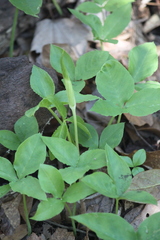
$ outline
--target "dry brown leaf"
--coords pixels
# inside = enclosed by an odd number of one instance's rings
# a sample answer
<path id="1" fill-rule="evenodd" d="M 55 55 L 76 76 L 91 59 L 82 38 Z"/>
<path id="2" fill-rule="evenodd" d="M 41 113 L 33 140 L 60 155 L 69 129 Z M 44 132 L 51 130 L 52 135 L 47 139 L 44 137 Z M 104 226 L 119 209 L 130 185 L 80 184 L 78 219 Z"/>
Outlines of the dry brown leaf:
<path id="1" fill-rule="evenodd" d="M 78 57 L 83 54 L 86 50 L 88 40 L 92 40 L 92 36 L 91 31 L 84 26 L 81 22 L 75 19 L 62 18 L 62 19 L 55 20 L 53 21 L 49 19 L 41 20 L 43 21 L 38 22 L 35 32 L 33 42 L 32 40 L 31 52 L 34 51 L 37 53 L 41 53 L 42 51 L 43 46 L 49 44 L 53 43 L 64 44 L 64 43 L 74 47 Z"/>
<path id="2" fill-rule="evenodd" d="M 155 14 L 151 16 L 145 23 L 143 28 L 143 32 L 146 33 L 150 32 L 150 31 L 159 26 L 160 26 L 160 16 L 159 18 L 158 14 Z"/>
<path id="3" fill-rule="evenodd" d="M 31 235 L 27 237 L 27 240 L 46 240 L 46 239 L 42 233 L 41 236 L 38 236 L 34 233 L 31 234 Z"/>
<path id="4" fill-rule="evenodd" d="M 146 124 L 149 124 L 147 125 L 152 126 L 153 124 L 153 116 L 151 114 L 146 116 L 139 117 L 135 116 L 132 116 L 132 115 L 128 113 L 124 113 L 125 116 L 129 121 L 130 122 L 133 124 L 137 126 L 142 126 Z"/>
<path id="5" fill-rule="evenodd" d="M 57 228 L 55 232 L 51 237 L 49 240 L 75 240 L 75 238 L 73 232 L 69 232 L 65 229 L 59 228 Z"/>
<path id="6" fill-rule="evenodd" d="M 145 171 L 138 174 L 133 178 L 131 185 L 128 190 L 130 191 L 134 191 L 141 190 L 146 191 L 150 193 L 158 200 L 160 199 L 160 169 L 153 169 L 151 170 Z"/>
<path id="7" fill-rule="evenodd" d="M 19 225 L 15 230 L 14 234 L 10 236 L 5 236 L 7 237 L 2 238 L 2 240 L 20 240 L 24 238 L 27 234 L 27 229 L 26 224 L 21 224 L 23 225 Z"/>

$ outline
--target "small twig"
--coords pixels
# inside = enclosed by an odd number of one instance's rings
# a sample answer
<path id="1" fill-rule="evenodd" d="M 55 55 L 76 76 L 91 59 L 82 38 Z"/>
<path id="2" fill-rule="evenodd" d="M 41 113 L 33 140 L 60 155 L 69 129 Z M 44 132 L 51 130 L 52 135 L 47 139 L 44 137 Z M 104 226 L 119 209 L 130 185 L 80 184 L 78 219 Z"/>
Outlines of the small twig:
<path id="1" fill-rule="evenodd" d="M 154 151 L 155 149 L 142 137 L 134 125 L 130 122 L 131 125 L 134 129 L 138 137 L 140 137 L 141 140 L 150 148 L 152 148 L 150 149 Z"/>

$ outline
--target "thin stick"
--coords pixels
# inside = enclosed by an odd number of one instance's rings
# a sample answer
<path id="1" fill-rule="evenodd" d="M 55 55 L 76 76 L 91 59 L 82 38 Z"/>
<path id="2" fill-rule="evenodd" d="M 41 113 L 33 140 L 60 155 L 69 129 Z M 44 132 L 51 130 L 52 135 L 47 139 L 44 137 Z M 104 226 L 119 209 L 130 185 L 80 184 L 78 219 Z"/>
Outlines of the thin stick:
<path id="1" fill-rule="evenodd" d="M 18 13 L 19 11 L 16 7 L 15 10 L 13 22 L 11 35 L 10 42 L 9 57 L 13 57 L 13 49 L 15 37 L 15 33 L 18 19 Z"/>

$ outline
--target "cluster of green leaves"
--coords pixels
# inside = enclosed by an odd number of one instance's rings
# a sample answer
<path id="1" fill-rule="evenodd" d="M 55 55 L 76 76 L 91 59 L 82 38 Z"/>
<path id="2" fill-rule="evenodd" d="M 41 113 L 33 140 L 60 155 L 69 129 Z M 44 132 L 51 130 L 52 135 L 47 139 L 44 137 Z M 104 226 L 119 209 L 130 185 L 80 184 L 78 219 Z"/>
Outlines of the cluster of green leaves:
<path id="1" fill-rule="evenodd" d="M 62 49 L 56 46 L 51 45 L 50 58 L 51 66 L 61 74 L 65 89 L 55 94 L 55 85 L 48 73 L 38 67 L 33 66 L 30 82 L 31 89 L 42 98 L 38 105 L 27 111 L 25 115 L 15 123 L 14 131 L 0 130 L 0 143 L 11 150 L 16 150 L 13 164 L 6 158 L 0 156 L 0 176 L 9 182 L 5 185 L 0 187 L 0 198 L 10 190 L 41 200 L 37 210 L 32 219 L 41 221 L 52 217 L 60 213 L 66 206 L 68 210 L 68 203 L 74 203 L 96 192 L 108 197 L 116 199 L 116 214 L 118 210 L 118 202 L 122 199 L 135 202 L 156 204 L 156 198 L 141 189 L 134 189 L 132 185 L 132 177 L 143 170 L 138 166 L 143 164 L 146 158 L 145 150 L 138 150 L 131 159 L 127 157 L 121 157 L 113 150 L 120 142 L 123 136 L 124 123 L 120 123 L 120 116 L 117 124 L 106 126 L 99 137 L 93 126 L 87 123 L 80 117 L 76 115 L 76 103 L 88 101 L 96 101 L 90 110 L 102 115 L 114 117 L 126 113 L 138 116 L 144 116 L 152 113 L 160 109 L 160 84 L 150 82 L 140 83 L 147 77 L 153 74 L 158 66 L 158 59 L 154 43 L 146 43 L 132 49 L 129 54 L 128 70 L 107 52 L 97 51 L 88 52 L 80 57 L 75 64 L 69 55 Z M 91 2 L 86 2 L 78 6 L 77 10 L 70 11 L 83 22 L 91 27 L 95 38 L 102 42 L 107 41 L 114 42 L 113 38 L 119 34 L 129 22 L 132 0 L 107 0 L 95 0 Z M 156 214 L 144 221 L 136 232 L 129 223 L 117 215 L 106 213 L 91 213 L 72 217 L 72 219 L 80 222 L 96 232 L 97 236 L 105 240 L 133 239 L 140 240 L 150 239 L 157 240 L 159 236 L 160 213 Z M 39 132 L 38 124 L 34 115 L 40 107 L 47 108 L 60 124 L 51 137 L 42 136 Z M 83 95 L 81 91 L 85 85 L 85 81 L 95 76 L 96 85 L 101 97 L 90 95 Z M 37 14 L 29 11 L 40 6 L 41 1 L 35 1 L 29 5 L 27 0 L 22 3 L 11 0 L 21 9 L 32 15 Z M 47 155 L 51 160 L 56 159 L 66 166 L 62 169 L 57 169 L 44 163 Z M 110 11 L 110 15 L 106 17 L 103 24 L 95 14 L 105 10 Z M 72 112 L 72 117 L 68 117 L 68 110 L 66 106 L 68 104 Z M 80 154 L 79 145 L 85 147 L 86 151 Z M 101 167 L 106 167 L 106 173 L 99 171 Z M 30 176 L 38 170 L 38 177 Z M 84 16 L 80 11 L 90 13 Z M 89 170 L 94 172 L 85 176 Z M 48 192 L 52 197 L 47 197 Z M 69 209 L 70 215 L 74 214 Z"/>
<path id="2" fill-rule="evenodd" d="M 85 2 L 80 4 L 76 9 L 77 10 L 70 9 L 71 13 L 73 14 L 85 24 L 91 27 L 93 35 L 95 40 L 99 40 L 102 42 L 106 42 L 117 43 L 117 40 L 113 39 L 114 38 L 121 33 L 128 24 L 130 22 L 131 16 L 131 2 L 134 2 L 134 0 L 122 0 L 124 1 L 110 0 L 106 1 L 102 0 L 94 0 L 91 2 Z M 103 15 L 103 20 L 101 21 L 99 17 L 95 14 L 99 14 L 97 13 L 102 13 Z M 106 17 L 105 15 L 105 11 L 111 12 L 111 14 Z M 87 16 L 86 14 L 82 13 L 87 13 Z"/>

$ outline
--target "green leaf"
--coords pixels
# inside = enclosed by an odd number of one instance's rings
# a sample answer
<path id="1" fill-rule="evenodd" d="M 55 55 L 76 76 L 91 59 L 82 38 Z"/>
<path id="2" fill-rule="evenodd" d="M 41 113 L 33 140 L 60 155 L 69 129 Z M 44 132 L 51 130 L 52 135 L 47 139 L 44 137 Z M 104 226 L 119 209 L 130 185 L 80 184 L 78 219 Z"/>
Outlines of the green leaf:
<path id="1" fill-rule="evenodd" d="M 110 39 L 109 40 L 119 35 L 125 28 L 129 23 L 131 19 L 131 9 L 132 11 L 131 4 L 129 3 L 122 6 L 117 9 L 113 9 L 115 10 L 108 16 L 104 22 L 103 30 L 102 32 L 101 39 L 106 41 L 106 40 Z"/>
<path id="2" fill-rule="evenodd" d="M 49 74 L 44 70 L 34 65 L 32 69 L 31 77 L 30 79 L 30 83 L 31 87 L 35 93 L 37 93 L 40 97 L 44 98 L 48 98 L 46 97 L 54 95 L 55 91 L 55 86 L 53 81 Z"/>
<path id="3" fill-rule="evenodd" d="M 99 99 L 99 98 L 100 97 L 89 94 L 85 95 L 78 92 L 74 92 L 76 101 L 76 103 L 79 103 L 87 101 L 91 101 Z"/>
<path id="4" fill-rule="evenodd" d="M 127 164 L 128 166 L 133 168 L 134 166 L 133 165 L 133 161 L 131 160 L 132 159 L 127 156 L 120 156 Z"/>
<path id="5" fill-rule="evenodd" d="M 106 144 L 105 148 L 107 161 L 108 173 L 114 183 L 116 187 L 117 195 L 120 197 L 129 187 L 132 181 L 131 172 L 127 164 L 112 148 Z"/>
<path id="6" fill-rule="evenodd" d="M 144 83 L 139 83 L 135 85 L 135 90 L 139 91 L 145 88 L 160 88 L 160 83 L 158 82 L 152 81 L 148 81 Z"/>
<path id="7" fill-rule="evenodd" d="M 112 198 L 117 198 L 118 196 L 116 192 L 116 188 L 114 183 L 112 179 L 106 174 L 102 172 L 95 172 L 95 173 L 88 175 L 81 179 L 81 181 L 87 185 L 89 187 L 97 192 L 98 192 L 103 195 Z"/>
<path id="8" fill-rule="evenodd" d="M 129 68 L 128 66 L 129 71 L 133 78 L 135 82 L 137 82 L 141 81 L 150 76 L 157 70 L 158 66 L 158 59 L 157 50 L 155 45 L 152 41 L 152 43 L 145 43 L 136 47 L 135 47 L 130 51 L 129 56 Z"/>
<path id="9" fill-rule="evenodd" d="M 39 170 L 38 176 L 41 187 L 46 193 L 51 193 L 55 198 L 59 198 L 61 197 L 64 190 L 64 183 L 61 175 L 59 171 L 55 168 L 51 166 L 45 164 L 41 164 Z"/>
<path id="10" fill-rule="evenodd" d="M 160 212 L 154 214 L 148 218 L 145 219 L 140 225 L 137 232 L 137 239 L 140 240 L 159 240 L 160 232 L 160 227 L 159 229 L 160 223 Z"/>
<path id="11" fill-rule="evenodd" d="M 63 196 L 63 201 L 65 202 L 74 203 L 94 193 L 95 191 L 87 186 L 82 182 L 79 182 L 75 183 L 68 187 L 66 191 Z"/>
<path id="12" fill-rule="evenodd" d="M 39 165 L 45 161 L 46 157 L 46 149 L 45 145 L 41 139 L 41 135 L 39 134 L 35 134 L 28 138 L 22 143 L 20 145 L 17 150 L 15 155 L 15 159 L 13 164 L 19 178 L 22 178 L 28 175 L 29 174 L 33 173 L 39 169 Z"/>
<path id="13" fill-rule="evenodd" d="M 136 234 L 132 226 L 125 220 L 119 216 L 116 215 L 111 213 L 86 213 L 88 214 L 83 214 L 71 217 L 73 219 L 88 227 L 90 229 L 95 232 L 100 239 L 109 240 L 139 240 L 139 238 L 137 238 Z"/>
<path id="14" fill-rule="evenodd" d="M 59 170 L 59 171 L 61 174 L 63 179 L 66 183 L 71 184 L 75 182 L 79 179 L 83 177 L 83 176 L 89 169 L 89 167 L 87 166 L 84 166 L 80 167 L 69 167 L 62 169 Z"/>
<path id="15" fill-rule="evenodd" d="M 20 140 L 22 142 L 28 138 L 29 137 L 37 133 L 38 133 L 39 127 L 38 128 L 38 123 L 35 117 L 33 116 L 31 117 L 23 116 L 15 123 L 14 128 L 14 130 L 16 134 Z"/>
<path id="16" fill-rule="evenodd" d="M 100 72 L 99 71 L 96 77 L 96 82 L 98 91 L 107 101 L 112 103 L 112 105 L 116 105 L 118 107 L 122 108 L 125 102 L 133 95 L 134 89 L 134 82 L 131 76 L 125 68 L 119 62 L 114 60 L 110 60 L 104 65 Z"/>
<path id="17" fill-rule="evenodd" d="M 5 147 L 11 150 L 17 150 L 18 146 L 20 145 L 20 141 L 16 134 L 11 131 L 7 130 L 0 130 L 0 144 L 1 144 Z"/>
<path id="18" fill-rule="evenodd" d="M 87 25 L 91 27 L 92 31 L 93 34 L 95 39 L 100 39 L 101 36 L 103 32 L 102 25 L 101 21 L 100 21 L 99 17 L 98 17 L 95 15 L 90 14 L 88 15 L 84 15 L 78 11 L 73 9 L 69 9 L 70 12 L 74 15 L 82 22 Z"/>
<path id="19" fill-rule="evenodd" d="M 96 50 L 94 51 L 93 51 L 86 53 L 80 57 L 77 61 L 75 71 L 75 76 L 76 80 L 81 80 L 79 79 L 86 80 L 87 80 L 93 77 L 97 74 L 98 70 L 99 72 L 100 70 L 104 63 L 105 63 L 112 58 L 110 54 L 106 51 L 100 51 Z"/>
<path id="20" fill-rule="evenodd" d="M 100 142 L 99 147 L 103 149 L 105 148 L 106 143 L 111 147 L 113 148 L 117 146 L 118 146 L 122 139 L 124 130 L 124 123 L 119 123 L 117 124 L 111 125 L 106 127 L 102 132 L 100 138 Z"/>
<path id="21" fill-rule="evenodd" d="M 136 202 L 144 204 L 152 204 L 157 205 L 157 201 L 152 195 L 147 192 L 143 191 L 129 191 L 125 193 L 119 198 L 121 199 L 125 199 L 129 201 Z"/>
<path id="22" fill-rule="evenodd" d="M 19 1 L 15 0 L 9 0 L 15 7 L 23 11 L 27 14 L 32 16 L 37 17 L 38 12 L 39 13 L 41 5 L 42 5 L 42 0 L 36 0 L 32 1 L 28 0 Z"/>
<path id="23" fill-rule="evenodd" d="M 2 178 L 9 181 L 13 181 L 17 180 L 17 177 L 14 169 L 13 166 L 9 160 L 5 158 L 1 157 L 0 158 L 0 178 Z"/>
<path id="24" fill-rule="evenodd" d="M 54 132 L 52 135 L 52 137 L 56 137 L 66 139 L 67 135 L 67 126 L 65 121 L 63 121 L 63 123 L 59 126 L 58 127 Z"/>
<path id="25" fill-rule="evenodd" d="M 146 151 L 143 149 L 141 149 L 137 151 L 133 156 L 133 166 L 135 167 L 143 164 L 146 160 Z"/>
<path id="26" fill-rule="evenodd" d="M 37 198 L 35 199 L 42 200 L 47 200 L 45 192 L 41 189 L 38 179 L 35 178 L 31 176 L 27 176 L 26 178 L 23 178 L 17 181 L 13 181 L 10 183 L 10 187 L 11 187 L 13 191 L 18 192 L 22 194 L 24 194 L 30 197 Z"/>
<path id="27" fill-rule="evenodd" d="M 86 137 L 86 133 L 85 135 L 83 130 L 83 133 L 81 129 L 80 128 L 78 132 L 79 142 L 80 144 L 85 147 L 89 147 L 91 149 L 98 148 L 98 134 L 94 127 L 92 125 L 85 123 L 85 127 L 88 129 L 89 133 L 89 137 L 90 138 Z"/>
<path id="28" fill-rule="evenodd" d="M 64 207 L 64 203 L 60 199 L 48 198 L 47 201 L 43 201 L 38 205 L 38 209 L 37 209 L 36 213 L 31 219 L 38 221 L 41 221 L 49 219 L 57 215 L 62 211 Z"/>
<path id="29" fill-rule="evenodd" d="M 25 112 L 25 114 L 27 117 L 31 117 L 34 116 L 35 113 L 38 109 L 39 111 L 40 106 L 39 103 L 38 105 L 32 108 L 31 108 Z"/>
<path id="30" fill-rule="evenodd" d="M 61 60 L 63 54 L 63 59 L 64 65 L 71 81 L 74 81 L 75 79 L 75 68 L 73 60 L 71 58 L 67 52 L 61 48 L 57 46 L 53 45 L 51 45 L 50 52 L 50 62 L 52 67 L 58 72 L 62 74 Z"/>
<path id="31" fill-rule="evenodd" d="M 80 4 L 76 9 L 83 12 L 90 13 L 98 13 L 102 11 L 101 7 L 100 7 L 96 4 L 92 2 L 84 2 Z"/>
<path id="32" fill-rule="evenodd" d="M 10 184 L 5 184 L 7 185 L 0 186 L 0 198 L 1 198 L 7 194 L 11 189 L 9 185 Z"/>
<path id="33" fill-rule="evenodd" d="M 96 101 L 92 108 L 89 110 L 97 113 L 98 113 L 104 116 L 116 116 L 122 114 L 124 112 L 123 108 L 120 107 L 112 103 L 107 101 L 108 100 L 104 100 L 100 99 L 101 100 Z"/>
<path id="34" fill-rule="evenodd" d="M 78 164 L 78 167 L 88 166 L 89 168 L 90 169 L 94 169 L 92 170 L 96 169 L 101 168 L 105 166 L 106 166 L 106 160 L 105 151 L 101 149 L 95 149 L 91 150 L 88 150 L 81 154 L 80 157 Z"/>
<path id="35" fill-rule="evenodd" d="M 126 111 L 132 115 L 135 116 L 145 116 L 153 113 L 159 110 L 160 110 L 160 103 L 159 99 L 160 95 L 160 90 L 158 87 L 157 89 L 153 88 L 147 88 L 133 94 L 133 96 L 129 99 L 125 105 Z"/>
<path id="36" fill-rule="evenodd" d="M 67 110 L 65 106 L 63 104 L 57 97 L 58 96 L 53 95 L 55 96 L 53 96 L 50 98 L 49 96 L 48 101 L 49 99 L 52 104 L 53 105 L 48 108 L 51 108 L 56 107 L 57 110 L 64 120 L 65 118 L 66 120 L 67 114 Z"/>
<path id="37" fill-rule="evenodd" d="M 134 2 L 136 0 L 120 0 L 122 1 L 116 0 L 108 0 L 104 7 L 107 11 L 113 11 L 118 8 L 123 6 L 123 5 L 127 4 L 131 2 Z"/>
<path id="38" fill-rule="evenodd" d="M 140 167 L 134 167 L 132 170 L 132 175 L 134 176 L 138 174 L 139 173 L 144 171 L 144 169 Z"/>
<path id="39" fill-rule="evenodd" d="M 50 137 L 42 137 L 43 142 L 45 143 L 52 153 L 59 161 L 63 163 L 71 166 L 76 167 L 77 164 L 79 159 L 79 154 L 78 150 L 75 145 L 65 140 L 60 138 Z"/>

